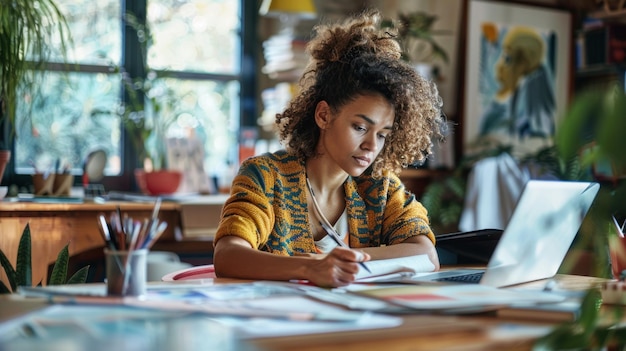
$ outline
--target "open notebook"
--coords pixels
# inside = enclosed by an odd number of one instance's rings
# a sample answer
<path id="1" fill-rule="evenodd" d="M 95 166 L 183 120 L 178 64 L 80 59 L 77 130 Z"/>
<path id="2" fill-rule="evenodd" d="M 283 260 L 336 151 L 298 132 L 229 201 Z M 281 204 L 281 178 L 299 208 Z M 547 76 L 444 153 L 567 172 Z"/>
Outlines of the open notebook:
<path id="1" fill-rule="evenodd" d="M 413 273 L 400 273 L 394 276 L 378 277 L 369 277 L 368 281 L 402 281 L 407 282 L 448 281 L 466 283 L 477 283 L 497 287 L 508 286 L 552 277 L 556 274 L 580 227 L 584 218 L 595 198 L 599 189 L 599 184 L 590 182 L 554 181 L 531 180 L 526 185 L 517 203 L 515 210 L 501 236 L 485 270 L 479 269 L 457 269 L 430 273 L 425 267 L 416 267 Z M 369 261 L 367 267 L 373 267 L 376 261 Z M 361 280 L 366 279 L 364 274 Z"/>

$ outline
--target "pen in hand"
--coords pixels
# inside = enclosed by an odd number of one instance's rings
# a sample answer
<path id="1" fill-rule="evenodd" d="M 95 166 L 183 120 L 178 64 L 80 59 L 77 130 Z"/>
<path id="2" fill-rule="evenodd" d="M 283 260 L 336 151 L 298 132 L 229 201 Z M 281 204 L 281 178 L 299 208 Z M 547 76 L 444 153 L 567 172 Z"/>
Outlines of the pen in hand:
<path id="1" fill-rule="evenodd" d="M 319 221 L 320 224 L 327 234 L 338 246 L 346 248 L 350 247 L 342 240 L 341 239 L 336 231 L 331 227 L 330 227 L 321 221 Z M 372 273 L 370 269 L 368 268 L 364 262 L 358 262 L 360 266 L 368 272 L 368 273 Z"/>

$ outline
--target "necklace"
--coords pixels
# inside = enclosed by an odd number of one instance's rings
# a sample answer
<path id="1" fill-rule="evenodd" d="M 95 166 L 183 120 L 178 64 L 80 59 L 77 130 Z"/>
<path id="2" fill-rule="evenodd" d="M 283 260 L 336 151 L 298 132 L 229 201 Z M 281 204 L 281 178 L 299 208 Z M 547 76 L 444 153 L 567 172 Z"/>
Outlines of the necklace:
<path id="1" fill-rule="evenodd" d="M 312 187 L 307 175 L 306 177 L 306 182 L 313 201 L 314 208 L 318 215 L 320 220 L 320 224 L 326 232 L 329 237 L 340 247 L 349 248 L 349 245 L 342 240 L 340 236 L 336 231 L 330 224 L 321 211 L 321 209 L 318 204 Z M 364 262 L 359 262 L 359 265 L 368 272 L 371 273 L 371 270 L 366 266 Z"/>
<path id="2" fill-rule="evenodd" d="M 310 181 L 307 175 L 306 177 L 306 181 L 309 192 L 311 194 L 311 198 L 313 203 L 314 212 L 318 220 L 322 221 L 327 225 L 331 227 L 333 227 L 326 218 L 322 212 L 320 207 L 316 199 L 316 197 Z"/>
<path id="3" fill-rule="evenodd" d="M 344 246 L 345 244 L 341 237 L 327 219 L 321 210 L 321 208 L 316 198 L 315 194 L 308 176 L 306 176 L 306 181 L 309 192 L 313 203 L 314 213 L 325 232 L 340 246 Z M 337 242 L 340 241 L 341 243 Z"/>

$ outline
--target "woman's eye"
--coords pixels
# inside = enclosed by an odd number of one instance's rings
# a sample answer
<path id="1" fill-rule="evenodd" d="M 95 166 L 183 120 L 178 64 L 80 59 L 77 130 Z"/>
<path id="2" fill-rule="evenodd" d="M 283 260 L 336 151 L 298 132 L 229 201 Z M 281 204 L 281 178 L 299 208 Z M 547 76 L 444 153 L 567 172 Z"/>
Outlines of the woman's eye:
<path id="1" fill-rule="evenodd" d="M 366 131 L 366 128 L 363 127 L 358 125 L 354 125 L 354 129 L 357 131 Z"/>
<path id="2" fill-rule="evenodd" d="M 387 137 L 387 135 L 385 134 L 380 134 L 378 135 L 379 139 L 383 139 L 384 141 Z"/>

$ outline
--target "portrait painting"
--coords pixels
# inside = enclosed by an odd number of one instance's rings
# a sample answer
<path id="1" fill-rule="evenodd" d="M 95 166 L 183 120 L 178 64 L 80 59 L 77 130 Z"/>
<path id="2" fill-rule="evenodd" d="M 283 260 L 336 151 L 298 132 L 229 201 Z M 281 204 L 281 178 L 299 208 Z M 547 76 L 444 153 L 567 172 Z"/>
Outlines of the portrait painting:
<path id="1" fill-rule="evenodd" d="M 557 10 L 549 11 L 532 6 L 504 4 L 484 1 L 470 1 L 468 12 L 468 42 L 463 127 L 465 145 L 481 139 L 498 140 L 501 144 L 510 145 L 526 152 L 530 152 L 551 142 L 559 122 L 559 117 L 567 107 L 570 88 L 571 19 L 569 13 Z"/>

